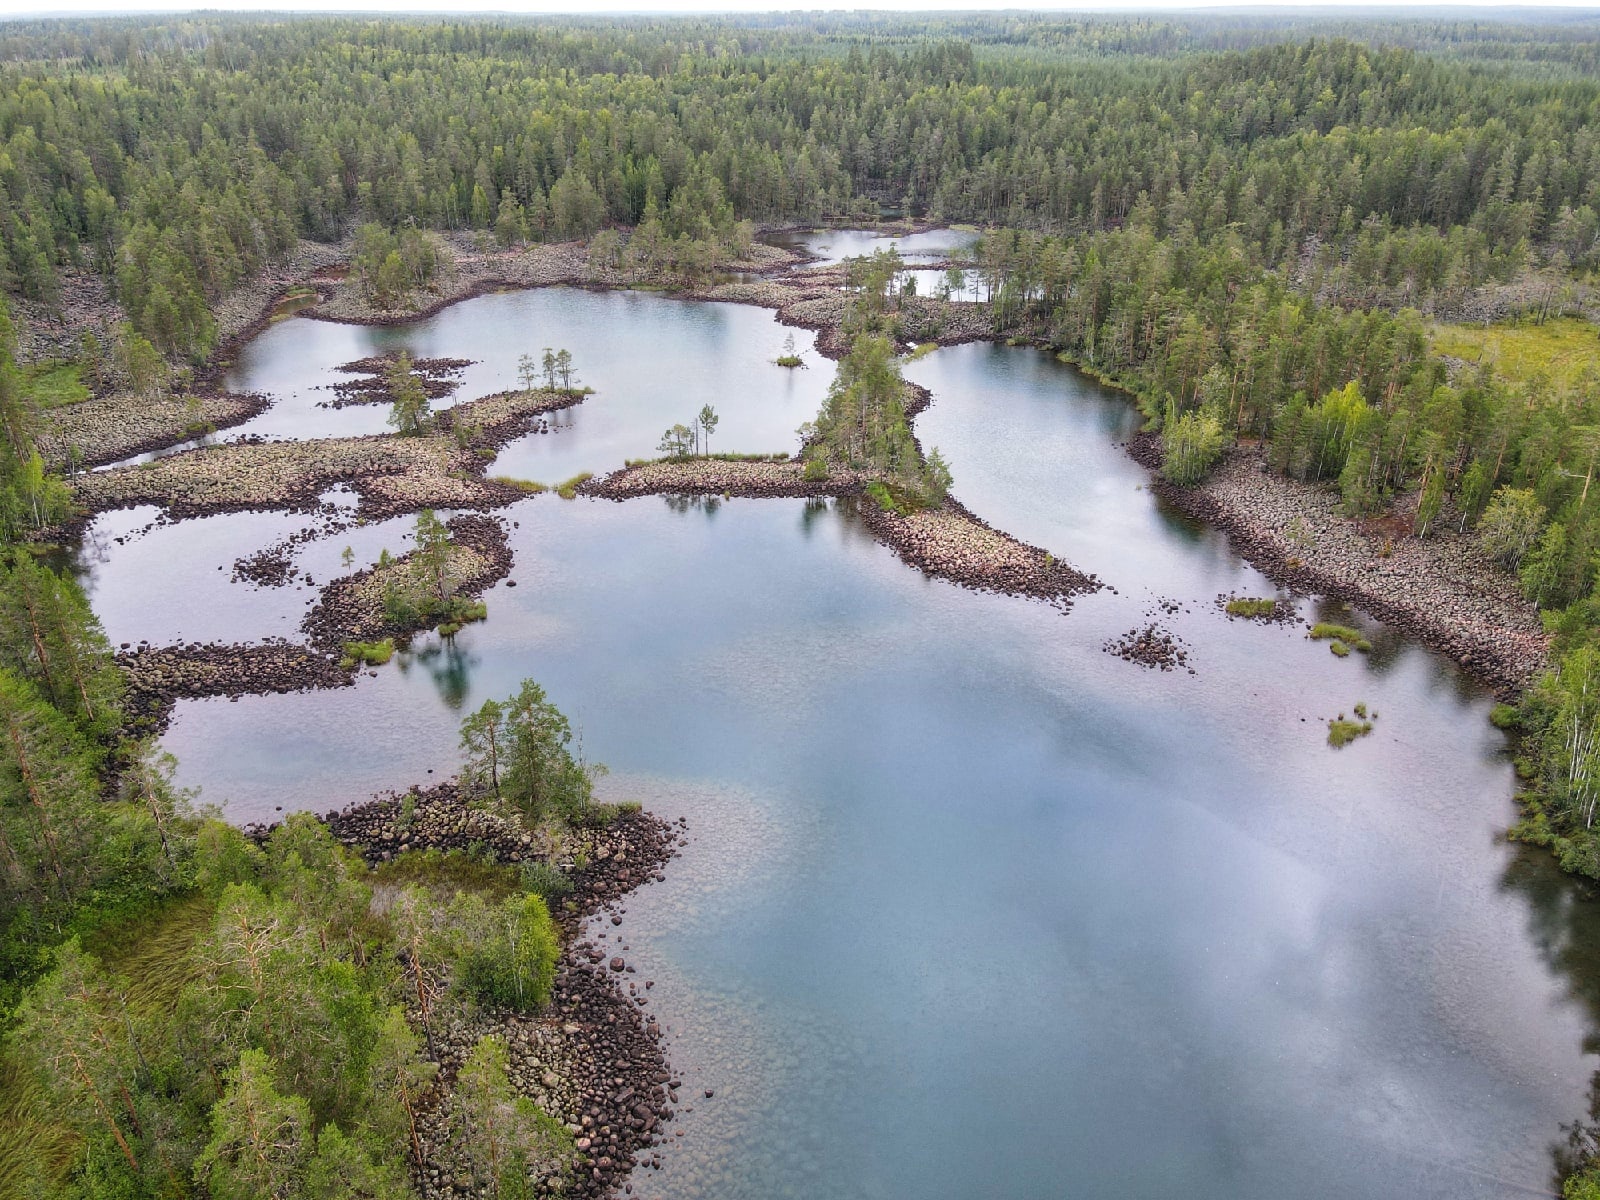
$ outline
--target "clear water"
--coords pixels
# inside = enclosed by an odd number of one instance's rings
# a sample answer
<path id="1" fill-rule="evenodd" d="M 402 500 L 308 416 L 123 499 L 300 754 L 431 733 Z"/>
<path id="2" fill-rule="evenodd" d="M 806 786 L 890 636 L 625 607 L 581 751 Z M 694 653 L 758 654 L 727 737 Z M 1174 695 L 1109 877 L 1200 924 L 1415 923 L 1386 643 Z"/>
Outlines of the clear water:
<path id="1" fill-rule="evenodd" d="M 810 331 L 784 328 L 770 311 L 746 305 L 714 303 L 689 305 L 651 293 L 554 288 L 489 294 L 404 327 L 355 326 L 295 317 L 275 323 L 241 350 L 225 380 L 230 390 L 269 394 L 275 403 L 260 416 L 227 432 L 279 438 L 333 437 L 386 432 L 387 405 L 319 407 L 336 397 L 329 385 L 349 377 L 335 368 L 370 355 L 403 349 L 416 358 L 449 357 L 473 361 L 459 376 L 461 387 L 437 407 L 519 386 L 518 361 L 524 353 L 539 359 L 547 346 L 572 352 L 578 381 L 597 390 L 579 406 L 552 416 L 553 432 L 532 435 L 504 451 L 490 472 L 554 483 L 580 472 L 617 468 L 626 458 L 654 457 L 665 427 L 693 421 L 703 404 L 712 404 L 720 419 L 711 447 L 715 451 L 763 453 L 794 450 L 798 425 L 814 416 L 831 375 Z M 776 367 L 790 335 L 808 370 Z"/>
<path id="2" fill-rule="evenodd" d="M 964 253 L 974 245 L 981 235 L 975 230 L 938 229 L 909 235 L 887 236 L 872 231 L 854 230 L 827 230 L 787 232 L 768 236 L 773 244 L 819 256 L 809 266 L 820 267 L 838 264 L 848 258 L 869 256 L 878 251 L 897 248 L 902 257 L 908 260 L 944 258 Z"/>
<path id="3" fill-rule="evenodd" d="M 1218 592 L 1271 592 L 1216 532 L 1165 512 L 1118 444 L 1135 426 L 1127 403 L 1034 351 L 975 346 L 940 350 L 907 369 L 937 397 L 918 429 L 952 461 L 958 495 L 981 516 L 1102 576 L 1117 589 L 1079 599 L 1071 613 L 924 579 L 871 540 L 843 506 L 799 501 L 607 502 L 536 497 L 510 508 L 517 585 L 488 593 L 490 618 L 443 647 L 435 640 L 337 692 L 181 703 L 167 739 L 189 782 L 240 820 L 295 807 L 326 809 L 453 770 L 459 714 L 533 675 L 583 730 L 585 753 L 612 766 L 604 792 L 689 821 L 693 841 L 662 883 L 629 897 L 622 927 L 599 926 L 638 966 L 688 1087 L 663 1170 L 637 1173 L 634 1195 L 670 1197 L 1491 1197 L 1549 1193 L 1560 1126 L 1584 1114 L 1600 1019 L 1597 910 L 1541 858 L 1503 844 L 1513 778 L 1483 695 L 1440 658 L 1369 622 L 1374 652 L 1340 661 L 1294 628 L 1227 621 L 1212 605 Z M 233 541 L 282 536 L 279 518 L 250 516 L 169 525 L 100 553 L 93 598 L 119 640 L 174 637 L 191 620 L 160 594 L 214 610 L 204 628 L 242 640 L 292 624 L 312 593 L 223 583 Z M 1189 644 L 1196 674 L 1147 672 L 1101 651 L 1150 612 Z M 1379 712 L 1376 733 L 1340 752 L 1326 747 L 1324 722 L 1361 699 Z M 451 309 L 484 342 L 522 327 L 492 296 Z M 695 378 L 736 373 L 744 348 L 712 340 Z M 663 361 L 666 323 L 624 339 L 640 359 Z M 328 573 L 337 538 L 302 552 L 317 581 Z"/>
<path id="4" fill-rule="evenodd" d="M 914 284 L 917 296 L 938 297 L 943 295 L 948 281 L 947 272 L 942 270 L 910 270 L 901 273 L 901 286 L 905 287 L 908 281 Z M 977 271 L 968 269 L 963 272 L 962 287 L 950 289 L 948 299 L 959 302 L 977 302 L 986 298 L 986 290 Z"/>

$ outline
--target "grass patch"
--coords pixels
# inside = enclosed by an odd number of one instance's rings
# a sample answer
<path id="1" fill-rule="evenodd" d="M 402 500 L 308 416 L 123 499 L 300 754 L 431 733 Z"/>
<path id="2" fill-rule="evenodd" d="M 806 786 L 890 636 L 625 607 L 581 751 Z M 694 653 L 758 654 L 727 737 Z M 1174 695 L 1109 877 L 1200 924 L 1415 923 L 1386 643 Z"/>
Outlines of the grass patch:
<path id="1" fill-rule="evenodd" d="M 22 382 L 24 393 L 43 409 L 80 403 L 90 398 L 89 388 L 81 381 L 80 366 L 75 363 L 41 363 L 27 366 L 23 372 Z"/>
<path id="2" fill-rule="evenodd" d="M 1276 614 L 1277 600 L 1270 598 L 1235 597 L 1227 602 L 1225 609 L 1228 615 L 1252 619 L 1270 619 Z"/>
<path id="3" fill-rule="evenodd" d="M 1600 357 L 1600 329 L 1582 318 L 1552 318 L 1538 325 L 1530 321 L 1487 326 L 1442 324 L 1432 327 L 1433 351 L 1472 363 L 1487 363 L 1503 380 L 1524 384 L 1541 375 L 1561 392 L 1574 386 L 1584 371 Z"/>
<path id="4" fill-rule="evenodd" d="M 799 355 L 787 354 L 776 359 L 775 363 L 781 367 L 792 369 L 797 368 L 803 368 L 805 365 L 803 360 Z"/>
<path id="5" fill-rule="evenodd" d="M 479 892 L 499 899 L 525 890 L 517 867 L 491 862 L 463 851 L 426 850 L 405 850 L 372 870 L 374 883 L 396 887 L 421 886 L 444 896 L 451 896 L 458 892 Z"/>
<path id="6" fill-rule="evenodd" d="M 907 356 L 907 361 L 916 361 L 930 354 L 939 347 L 939 343 L 930 341 L 916 345 Z"/>
<path id="7" fill-rule="evenodd" d="M 549 903 L 554 903 L 574 891 L 574 886 L 570 878 L 558 868 L 548 863 L 534 860 L 527 860 L 520 864 L 520 882 L 523 890 L 538 894 Z"/>
<path id="8" fill-rule="evenodd" d="M 1371 643 L 1357 630 L 1347 626 L 1325 622 L 1319 622 L 1312 627 L 1308 636 L 1315 640 L 1331 640 L 1330 651 L 1343 658 L 1352 649 L 1365 653 L 1371 650 Z"/>
<path id="9" fill-rule="evenodd" d="M 386 664 L 392 657 L 394 650 L 392 638 L 374 642 L 348 642 L 343 644 L 343 657 L 340 664 L 342 669 L 351 670 L 360 665 L 380 666 Z"/>
<path id="10" fill-rule="evenodd" d="M 447 618 L 435 628 L 441 637 L 452 637 L 466 624 L 487 620 L 487 603 L 480 601 L 464 601 L 458 600 L 453 603 Z"/>
<path id="11" fill-rule="evenodd" d="M 540 482 L 501 475 L 490 477 L 489 482 L 514 488 L 526 494 L 532 495 L 545 493 L 550 490 L 548 486 Z"/>
<path id="12" fill-rule="evenodd" d="M 1358 739 L 1371 733 L 1374 727 L 1370 721 L 1350 721 L 1342 716 L 1329 721 L 1327 739 L 1329 745 L 1335 748 L 1341 748 Z"/>
<path id="13" fill-rule="evenodd" d="M 582 472 L 558 484 L 555 492 L 563 499 L 570 500 L 575 498 L 578 490 L 582 485 L 593 477 L 593 472 Z"/>

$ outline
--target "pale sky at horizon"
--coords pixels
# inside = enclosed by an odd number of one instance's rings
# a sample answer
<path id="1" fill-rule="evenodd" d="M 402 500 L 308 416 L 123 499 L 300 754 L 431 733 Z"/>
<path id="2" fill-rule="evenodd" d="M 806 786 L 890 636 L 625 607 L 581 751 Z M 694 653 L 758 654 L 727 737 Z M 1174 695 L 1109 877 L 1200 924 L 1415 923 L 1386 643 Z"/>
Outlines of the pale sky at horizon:
<path id="1" fill-rule="evenodd" d="M 457 4 L 442 0 L 292 0 L 275 3 L 264 0 L 212 0 L 166 3 L 149 0 L 62 0 L 43 6 L 36 0 L 0 0 L 0 19 L 11 17 L 153 14 L 207 10 L 270 12 L 297 14 L 364 13 L 483 15 L 689 14 L 734 15 L 743 13 L 872 11 L 917 12 L 988 12 L 1011 11 L 1072 13 L 1201 10 L 1271 14 L 1287 8 L 1354 11 L 1363 10 L 1374 15 L 1420 8 L 1457 8 L 1511 12 L 1539 8 L 1600 11 L 1594 0 L 1548 0 L 1542 3 L 1508 4 L 1495 0 L 1414 0 L 1410 3 L 1385 5 L 1337 0 L 1285 0 L 1269 5 L 1222 5 L 1191 0 L 1111 0 L 1079 4 L 1029 4 L 1003 0 L 792 0 L 788 4 L 771 0 L 615 0 L 466 0 Z"/>

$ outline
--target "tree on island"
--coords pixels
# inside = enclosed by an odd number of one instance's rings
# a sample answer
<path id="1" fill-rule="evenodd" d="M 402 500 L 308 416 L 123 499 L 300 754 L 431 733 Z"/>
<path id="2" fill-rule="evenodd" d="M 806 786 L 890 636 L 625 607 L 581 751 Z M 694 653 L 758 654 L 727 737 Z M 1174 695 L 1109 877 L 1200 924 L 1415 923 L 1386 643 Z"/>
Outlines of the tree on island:
<path id="1" fill-rule="evenodd" d="M 395 428 L 403 436 L 415 436 L 426 432 L 431 410 L 426 391 L 420 378 L 414 371 L 412 360 L 408 353 L 402 351 L 386 373 L 386 381 L 392 404 L 387 423 Z"/>
<path id="2" fill-rule="evenodd" d="M 524 353 L 518 359 L 518 379 L 523 391 L 531 391 L 536 388 L 539 376 L 540 368 L 538 363 L 530 353 Z"/>
<path id="3" fill-rule="evenodd" d="M 709 441 L 718 423 L 719 419 L 714 409 L 709 403 L 701 408 L 697 418 L 696 424 L 704 440 L 704 454 L 709 456 Z"/>
<path id="4" fill-rule="evenodd" d="M 592 780 L 605 771 L 601 766 L 582 763 L 569 749 L 573 736 L 570 723 L 535 681 L 525 680 L 517 694 L 503 701 L 489 700 L 461 724 L 461 745 L 466 757 L 461 777 L 465 786 L 480 794 L 491 794 L 508 804 L 532 824 L 549 817 L 570 818 L 581 816 L 592 803 Z"/>

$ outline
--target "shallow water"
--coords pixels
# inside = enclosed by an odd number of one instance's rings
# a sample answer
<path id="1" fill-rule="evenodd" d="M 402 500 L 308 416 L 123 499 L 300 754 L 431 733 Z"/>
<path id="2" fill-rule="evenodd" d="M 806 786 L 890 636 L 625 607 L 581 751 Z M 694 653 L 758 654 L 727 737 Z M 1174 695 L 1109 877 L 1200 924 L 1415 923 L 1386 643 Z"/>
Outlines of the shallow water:
<path id="1" fill-rule="evenodd" d="M 459 714 L 535 676 L 583 732 L 585 754 L 612 766 L 605 792 L 690 821 L 691 846 L 605 930 L 638 966 L 689 1086 L 664 1169 L 635 1176 L 639 1197 L 910 1196 L 1484 1197 L 1548 1192 L 1559 1127 L 1584 1113 L 1600 1004 L 1596 910 L 1540 858 L 1505 846 L 1512 777 L 1484 695 L 1441 658 L 1370 622 L 1374 652 L 1339 661 L 1297 628 L 1228 621 L 1212 603 L 1217 594 L 1272 592 L 1216 532 L 1164 511 L 1118 443 L 1137 423 L 1128 404 L 1036 351 L 973 346 L 939 350 L 906 370 L 936 395 L 917 432 L 952 461 L 958 496 L 982 517 L 1103 577 L 1114 589 L 1078 599 L 1071 612 L 924 579 L 870 539 L 843 505 L 799 501 L 527 500 L 509 509 L 517 586 L 488 593 L 490 619 L 333 692 L 181 703 L 166 741 L 188 782 L 243 821 L 297 806 L 325 809 L 452 771 Z M 206 610 L 205 636 L 258 637 L 296 623 L 312 592 L 225 584 L 230 560 L 295 523 L 259 514 L 180 523 L 118 545 L 110 536 L 142 524 L 135 513 L 105 528 L 93 599 L 118 641 L 200 636 L 160 591 L 180 588 Z M 1148 672 L 1102 652 L 1104 642 L 1153 619 L 1187 642 L 1196 674 Z M 1379 713 L 1374 734 L 1339 752 L 1326 747 L 1324 722 L 1361 699 Z M 719 336 L 696 343 L 695 377 L 735 377 L 746 350 Z M 319 583 L 332 573 L 343 533 L 300 552 Z M 360 531 L 359 558 L 399 544 L 402 522 Z M 487 297 L 448 310 L 473 329 Z"/>
<path id="2" fill-rule="evenodd" d="M 904 259 L 911 261 L 943 258 L 964 253 L 972 247 L 981 235 L 975 230 L 938 229 L 909 235 L 887 236 L 872 231 L 852 230 L 826 230 L 785 232 L 767 236 L 773 244 L 818 256 L 807 266 L 820 267 L 838 264 L 848 258 L 869 256 L 878 251 L 896 248 Z"/>
<path id="3" fill-rule="evenodd" d="M 240 350 L 224 382 L 233 391 L 267 393 L 275 402 L 264 414 L 226 432 L 288 439 L 385 433 L 388 405 L 323 406 L 336 396 L 329 385 L 350 378 L 336 368 L 367 356 L 405 349 L 414 358 L 448 357 L 473 360 L 459 375 L 460 388 L 436 407 L 519 386 L 518 361 L 524 353 L 540 359 L 546 346 L 571 351 L 578 383 L 597 389 L 581 405 L 551 416 L 552 433 L 530 435 L 505 449 L 490 471 L 554 484 L 579 472 L 611 469 L 631 457 L 654 457 L 664 429 L 675 423 L 689 424 L 708 402 L 721 418 L 710 447 L 715 451 L 762 453 L 793 450 L 797 425 L 814 416 L 831 375 L 810 331 L 782 328 L 769 310 L 727 303 L 687 304 L 650 293 L 553 288 L 495 293 L 447 308 L 429 319 L 394 327 L 353 326 L 298 316 L 275 323 Z M 787 370 L 774 364 L 790 335 L 809 370 Z"/>

